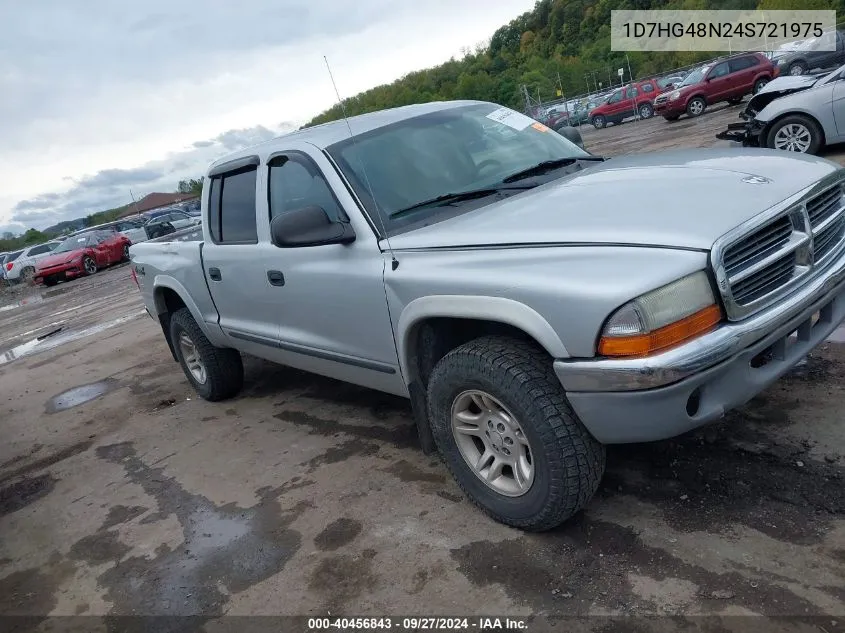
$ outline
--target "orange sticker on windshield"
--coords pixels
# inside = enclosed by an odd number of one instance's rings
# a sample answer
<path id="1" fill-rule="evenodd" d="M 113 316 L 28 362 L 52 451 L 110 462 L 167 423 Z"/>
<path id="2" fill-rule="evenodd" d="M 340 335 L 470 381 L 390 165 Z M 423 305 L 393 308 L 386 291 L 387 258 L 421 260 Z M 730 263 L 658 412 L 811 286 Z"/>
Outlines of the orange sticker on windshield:
<path id="1" fill-rule="evenodd" d="M 533 123 L 531 127 L 539 131 L 544 132 L 548 132 L 549 128 L 543 124 L 538 122 L 534 123 Z"/>

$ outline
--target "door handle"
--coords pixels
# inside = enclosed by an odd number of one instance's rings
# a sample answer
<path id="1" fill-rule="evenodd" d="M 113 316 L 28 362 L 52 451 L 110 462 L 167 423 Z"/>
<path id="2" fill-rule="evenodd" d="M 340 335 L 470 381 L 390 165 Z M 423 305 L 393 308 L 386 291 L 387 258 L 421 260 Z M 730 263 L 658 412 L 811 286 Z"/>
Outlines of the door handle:
<path id="1" fill-rule="evenodd" d="M 222 277 L 221 273 L 219 269 L 215 267 L 212 267 L 208 269 L 209 278 L 213 281 L 221 281 Z"/>
<path id="2" fill-rule="evenodd" d="M 270 284 L 276 286 L 285 286 L 285 279 L 283 274 L 281 271 L 271 270 L 267 272 L 267 277 Z"/>

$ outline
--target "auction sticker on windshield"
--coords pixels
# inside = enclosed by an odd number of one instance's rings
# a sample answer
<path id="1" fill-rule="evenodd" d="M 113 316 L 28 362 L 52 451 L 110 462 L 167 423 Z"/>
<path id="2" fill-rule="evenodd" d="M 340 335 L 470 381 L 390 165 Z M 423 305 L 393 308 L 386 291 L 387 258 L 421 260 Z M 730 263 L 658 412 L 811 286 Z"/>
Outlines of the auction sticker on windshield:
<path id="1" fill-rule="evenodd" d="M 487 115 L 487 118 L 510 127 L 520 132 L 536 122 L 532 118 L 508 108 L 500 108 Z"/>

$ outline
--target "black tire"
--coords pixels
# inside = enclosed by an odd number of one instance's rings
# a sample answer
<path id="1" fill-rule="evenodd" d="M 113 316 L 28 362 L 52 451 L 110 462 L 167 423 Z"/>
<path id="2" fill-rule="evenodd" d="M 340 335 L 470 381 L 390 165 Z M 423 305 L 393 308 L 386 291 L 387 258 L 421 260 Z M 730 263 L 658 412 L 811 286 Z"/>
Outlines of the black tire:
<path id="1" fill-rule="evenodd" d="M 733 106 L 737 105 L 741 103 L 743 99 L 742 97 L 738 97 L 736 98 L 728 99 L 727 102 L 728 104 Z"/>
<path id="2" fill-rule="evenodd" d="M 97 265 L 95 260 L 89 256 L 85 256 L 82 261 L 83 267 L 87 275 L 91 275 L 96 273 L 98 269 Z"/>
<path id="3" fill-rule="evenodd" d="M 51 287 L 57 285 L 57 280 L 53 277 L 45 277 L 43 281 L 45 286 Z"/>
<path id="4" fill-rule="evenodd" d="M 639 114 L 641 119 L 647 119 L 651 118 L 654 114 L 654 110 L 652 105 L 647 103 L 648 104 L 642 104 L 639 108 Z"/>
<path id="5" fill-rule="evenodd" d="M 761 90 L 769 83 L 770 79 L 766 78 L 761 78 L 756 81 L 752 89 L 752 94 L 757 94 Z"/>
<path id="6" fill-rule="evenodd" d="M 526 530 L 539 531 L 554 528 L 585 507 L 596 491 L 604 471 L 606 458 L 604 446 L 594 439 L 575 415 L 554 372 L 551 359 L 533 344 L 504 337 L 483 337 L 469 342 L 451 351 L 436 364 L 429 380 L 427 398 L 433 434 L 440 453 L 460 487 L 475 504 L 497 521 Z M 533 483 L 523 495 L 514 497 L 497 492 L 483 482 L 468 465 L 461 453 L 451 429 L 452 405 L 458 395 L 469 389 L 483 390 L 498 399 L 517 419 L 531 447 L 531 462 L 534 467 Z"/>
<path id="7" fill-rule="evenodd" d="M 703 113 L 706 108 L 707 104 L 705 99 L 700 96 L 696 96 L 691 99 L 687 104 L 686 108 L 686 112 L 689 117 L 695 117 L 699 116 Z"/>
<path id="8" fill-rule="evenodd" d="M 781 149 L 775 147 L 775 137 L 778 131 L 791 124 L 800 125 L 804 126 L 809 131 L 810 137 L 810 142 L 807 150 L 802 153 L 813 154 L 817 154 L 824 144 L 824 136 L 822 131 L 816 121 L 805 115 L 796 114 L 787 116 L 777 121 L 771 126 L 766 135 L 766 147 L 773 149 Z"/>
<path id="9" fill-rule="evenodd" d="M 802 61 L 795 61 L 788 66 L 787 74 L 793 76 L 797 76 L 806 74 L 808 68 L 806 63 Z"/>
<path id="10" fill-rule="evenodd" d="M 680 115 L 666 115 L 665 114 L 664 119 L 669 122 L 674 122 L 680 119 Z"/>
<path id="11" fill-rule="evenodd" d="M 35 269 L 31 266 L 27 266 L 21 270 L 20 278 L 23 283 L 30 284 L 32 283 L 35 275 Z"/>
<path id="12" fill-rule="evenodd" d="M 123 254 L 122 261 L 126 262 L 130 260 L 129 251 L 130 244 L 126 244 L 123 248 Z"/>
<path id="13" fill-rule="evenodd" d="M 593 117 L 591 122 L 596 129 L 601 129 L 607 126 L 607 118 L 602 115 L 597 115 Z"/>
<path id="14" fill-rule="evenodd" d="M 186 376 L 200 397 L 209 401 L 218 401 L 228 399 L 238 394 L 243 385 L 243 366 L 240 354 L 237 350 L 216 347 L 207 339 L 187 308 L 183 308 L 172 314 L 170 321 L 170 335 L 177 358 Z M 188 368 L 178 341 L 182 333 L 186 334 L 193 344 L 204 366 L 206 374 L 205 382 L 201 383 L 196 380 Z"/>

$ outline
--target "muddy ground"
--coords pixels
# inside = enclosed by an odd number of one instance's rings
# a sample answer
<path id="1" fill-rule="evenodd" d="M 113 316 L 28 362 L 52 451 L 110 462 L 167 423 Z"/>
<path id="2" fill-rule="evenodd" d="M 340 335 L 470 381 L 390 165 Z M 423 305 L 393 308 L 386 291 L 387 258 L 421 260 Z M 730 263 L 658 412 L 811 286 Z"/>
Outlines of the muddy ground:
<path id="1" fill-rule="evenodd" d="M 224 630 L 222 615 L 431 614 L 686 616 L 721 615 L 819 616 L 807 630 L 842 631 L 845 608 L 845 339 L 840 331 L 788 377 L 719 424 L 670 442 L 611 448 L 602 489 L 586 511 L 555 532 L 528 535 L 493 522 L 472 507 L 438 461 L 420 453 L 406 401 L 248 358 L 244 393 L 230 402 L 213 404 L 198 399 L 171 358 L 157 324 L 145 314 L 126 265 L 43 292 L 25 291 L 0 301 L 0 557 L 0 614 L 36 616 L 18 627 L 50 629 L 52 615 L 197 615 L 198 619 L 170 621 L 167 630 Z M 711 134 L 736 116 L 735 107 L 675 125 L 659 119 L 584 132 L 588 149 L 609 155 L 669 146 L 722 145 Z M 583 627 L 600 630 L 643 630 L 664 620 L 610 622 L 597 617 L 578 621 Z M 100 623 L 90 618 L 83 629 L 154 630 L 154 626 L 132 620 Z M 748 630 L 750 618 L 721 619 L 707 630 Z M 39 343 L 27 342 L 60 329 Z"/>

